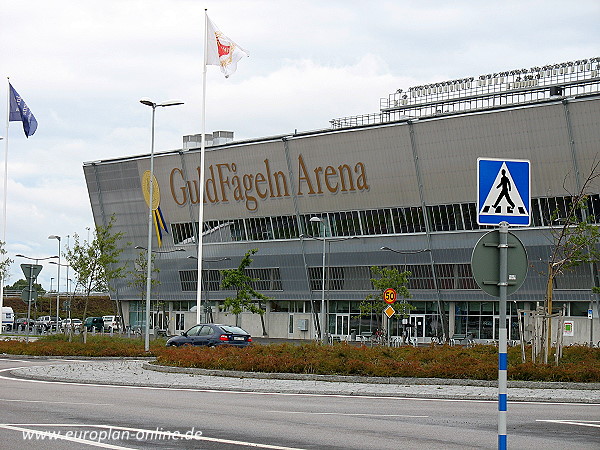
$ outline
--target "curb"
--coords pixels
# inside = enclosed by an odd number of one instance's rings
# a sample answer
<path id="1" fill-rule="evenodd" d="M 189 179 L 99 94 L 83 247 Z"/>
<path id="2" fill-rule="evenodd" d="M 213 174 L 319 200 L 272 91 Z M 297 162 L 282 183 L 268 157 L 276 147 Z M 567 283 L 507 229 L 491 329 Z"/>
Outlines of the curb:
<path id="1" fill-rule="evenodd" d="M 374 384 L 415 385 L 437 385 L 495 387 L 499 386 L 497 380 L 493 381 L 465 379 L 417 378 L 389 377 L 375 377 L 305 374 L 283 373 L 249 372 L 167 366 L 159 365 L 150 361 L 143 364 L 143 369 L 166 373 L 180 373 L 194 375 L 216 376 L 238 378 L 270 379 L 287 380 L 314 381 Z M 537 389 L 593 390 L 600 390 L 600 383 L 539 382 L 514 380 L 508 382 L 508 387 L 516 388 Z"/>
<path id="2" fill-rule="evenodd" d="M 155 357 L 121 357 L 117 356 L 113 357 L 107 357 L 76 356 L 54 355 L 17 355 L 2 353 L 0 355 L 0 359 L 21 359 L 25 360 L 28 359 L 51 360 L 55 359 L 60 360 L 72 360 L 95 361 L 103 361 L 126 360 L 142 360 L 150 361 L 155 359 Z"/>

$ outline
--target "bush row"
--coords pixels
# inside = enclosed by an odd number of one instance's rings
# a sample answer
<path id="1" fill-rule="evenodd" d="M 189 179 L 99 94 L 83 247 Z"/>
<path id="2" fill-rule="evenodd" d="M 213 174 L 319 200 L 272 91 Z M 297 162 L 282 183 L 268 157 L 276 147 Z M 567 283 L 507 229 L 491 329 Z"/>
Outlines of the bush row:
<path id="1" fill-rule="evenodd" d="M 43 337 L 30 342 L 11 340 L 0 340 L 0 353 L 20 355 L 45 356 L 71 356 L 94 357 L 132 357 L 149 356 L 144 350 L 144 343 L 142 339 L 131 339 L 112 336 L 87 336 L 87 342 L 83 343 L 81 335 L 74 335 L 70 343 L 67 335 L 57 334 Z M 151 351 L 164 346 L 164 341 L 152 341 Z"/>
<path id="2" fill-rule="evenodd" d="M 247 347 L 242 349 L 223 346 L 215 348 L 162 348 L 157 350 L 157 361 L 161 364 L 183 367 L 260 372 L 281 372 L 307 374 L 357 375 L 379 377 L 432 377 L 466 379 L 495 380 L 498 375 L 498 355 L 496 347 L 480 345 L 469 348 L 444 346 L 426 347 L 358 347 L 342 343 L 331 346 L 324 346 L 317 344 L 296 345 L 286 344 Z M 521 363 L 520 348 L 509 348 L 509 378 L 515 380 L 581 382 L 600 382 L 600 349 L 591 349 L 587 347 L 570 347 L 564 349 L 564 356 L 559 365 L 546 364 Z"/>

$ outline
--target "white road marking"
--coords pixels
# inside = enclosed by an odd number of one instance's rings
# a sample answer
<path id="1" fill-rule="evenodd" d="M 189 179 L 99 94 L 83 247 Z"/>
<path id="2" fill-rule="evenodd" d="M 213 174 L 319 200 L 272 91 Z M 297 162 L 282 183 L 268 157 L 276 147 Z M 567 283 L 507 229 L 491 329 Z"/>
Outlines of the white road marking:
<path id="1" fill-rule="evenodd" d="M 538 419 L 537 422 L 542 422 L 555 423 L 573 425 L 600 428 L 600 421 L 590 420 L 583 421 L 581 420 L 577 420 L 573 421 L 569 420 L 548 420 Z"/>
<path id="2" fill-rule="evenodd" d="M 12 399 L 4 399 L 0 398 L 0 402 L 5 402 L 28 403 L 36 403 L 55 404 L 59 404 L 82 405 L 105 406 L 114 406 L 114 404 L 102 403 L 77 402 L 67 401 L 54 401 L 34 400 Z"/>
<path id="3" fill-rule="evenodd" d="M 416 415 L 394 414 L 380 414 L 358 413 L 347 413 L 325 412 L 317 412 L 295 411 L 283 411 L 271 410 L 266 412 L 270 413 L 285 414 L 295 414 L 318 415 L 324 415 L 347 416 L 372 417 L 381 417 L 385 418 L 387 417 L 394 418 L 392 417 L 413 418 L 428 418 L 431 416 L 423 415 Z"/>
<path id="4" fill-rule="evenodd" d="M 281 446 L 241 441 L 217 438 L 212 438 L 200 435 L 193 434 L 187 435 L 177 432 L 126 427 L 105 425 L 87 424 L 51 424 L 42 423 L 38 424 L 0 424 L 0 428 L 32 433 L 54 439 L 55 438 L 107 448 L 116 449 L 128 449 L 128 447 L 122 447 L 95 441 L 81 439 L 44 431 L 38 431 L 34 429 L 24 427 L 38 427 L 42 428 L 46 427 L 75 428 L 96 428 L 105 429 L 111 431 L 123 431 L 135 433 L 135 437 L 142 433 L 142 436 L 148 436 L 156 439 L 160 436 L 165 440 L 171 439 L 179 441 L 205 441 L 243 446 L 273 450 L 304 450 L 300 448 Z M 143 439 L 135 440 L 143 443 Z"/>

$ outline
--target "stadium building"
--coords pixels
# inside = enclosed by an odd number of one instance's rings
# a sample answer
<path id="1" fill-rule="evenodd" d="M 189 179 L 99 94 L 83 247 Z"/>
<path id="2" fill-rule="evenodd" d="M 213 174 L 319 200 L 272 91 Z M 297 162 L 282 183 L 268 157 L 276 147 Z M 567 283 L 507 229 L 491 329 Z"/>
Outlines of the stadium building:
<path id="1" fill-rule="evenodd" d="M 423 343 L 443 334 L 471 335 L 478 342 L 497 338 L 498 300 L 478 288 L 471 271 L 471 254 L 479 238 L 493 227 L 477 224 L 477 158 L 522 159 L 531 161 L 531 225 L 510 229 L 525 244 L 530 268 L 523 286 L 508 298 L 509 340 L 520 340 L 518 310 L 531 311 L 544 303 L 547 282 L 544 274 L 552 246 L 552 213 L 565 214 L 572 194 L 579 191 L 600 154 L 600 57 L 591 59 L 503 72 L 401 89 L 382 99 L 379 113 L 332 120 L 328 129 L 237 141 L 231 132 L 219 131 L 207 136 L 203 236 L 202 304 L 211 306 L 201 313 L 204 320 L 239 324 L 254 335 L 263 335 L 260 316 L 244 312 L 237 318 L 219 310 L 220 303 L 235 292 L 220 290 L 221 270 L 236 267 L 249 249 L 259 249 L 249 270 L 255 289 L 273 298 L 265 306 L 264 325 L 270 337 L 309 339 L 319 336 L 321 304 L 326 305 L 326 333 L 337 339 L 373 334 L 381 318 L 358 316 L 360 302 L 373 292 L 371 266 L 410 270 L 410 302 L 416 307 L 408 320 L 412 335 Z M 151 326 L 176 334 L 196 323 L 197 248 L 200 166 L 200 136 L 184 136 L 182 149 L 158 152 L 153 156 L 159 201 L 153 245 L 158 284 L 152 289 Z M 128 263 L 130 277 L 112 281 L 111 294 L 122 303 L 125 322 L 132 326 L 144 324 L 145 287 L 132 284 L 135 262 L 148 240 L 148 209 L 141 179 L 150 167 L 150 154 L 84 163 L 84 171 L 96 225 L 106 225 L 114 214 L 116 221 L 113 231 L 124 233 L 122 259 Z M 554 280 L 554 309 L 563 310 L 570 326 L 565 343 L 599 340 L 598 303 L 590 288 L 598 284 L 596 266 L 584 264 Z M 600 186 L 594 184 L 588 198 L 588 214 L 600 223 Z M 392 335 L 402 334 L 402 319 L 392 318 Z M 594 320 L 588 319 L 589 310 L 594 309 Z M 503 202 L 494 207 L 508 208 Z"/>

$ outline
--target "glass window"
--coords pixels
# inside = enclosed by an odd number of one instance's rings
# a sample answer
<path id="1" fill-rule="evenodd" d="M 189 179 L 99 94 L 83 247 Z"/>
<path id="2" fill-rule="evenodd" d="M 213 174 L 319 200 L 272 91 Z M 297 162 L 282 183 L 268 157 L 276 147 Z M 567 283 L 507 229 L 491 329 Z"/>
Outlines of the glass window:
<path id="1" fill-rule="evenodd" d="M 273 232 L 270 217 L 264 218 L 256 218 L 252 217 L 247 219 L 248 229 L 248 236 L 249 240 L 268 240 L 273 239 Z"/>
<path id="2" fill-rule="evenodd" d="M 226 325 L 222 325 L 219 327 L 223 330 L 222 331 L 228 334 L 249 334 L 243 329 L 239 327 Z"/>
<path id="3" fill-rule="evenodd" d="M 197 336 L 199 332 L 202 327 L 201 325 L 195 325 L 186 332 L 187 335 L 190 336 Z"/>
<path id="4" fill-rule="evenodd" d="M 212 327 L 207 325 L 206 325 L 204 326 L 203 326 L 198 334 L 198 336 L 209 336 L 214 334 L 214 331 Z"/>
<path id="5" fill-rule="evenodd" d="M 273 218 L 272 222 L 273 224 L 273 233 L 275 239 L 288 239 L 297 238 L 299 235 L 296 217 L 294 216 L 278 216 Z"/>
<path id="6" fill-rule="evenodd" d="M 233 220 L 229 222 L 231 223 L 230 228 L 231 236 L 233 241 L 242 241 L 247 240 L 247 234 L 245 228 L 245 224 L 243 219 L 239 219 L 237 220 Z"/>
<path id="7" fill-rule="evenodd" d="M 540 210 L 539 199 L 538 199 L 533 198 L 531 204 L 531 219 L 532 225 L 537 227 L 542 226 L 542 222 Z"/>

